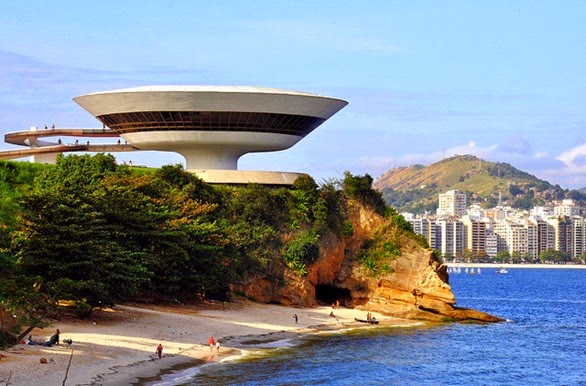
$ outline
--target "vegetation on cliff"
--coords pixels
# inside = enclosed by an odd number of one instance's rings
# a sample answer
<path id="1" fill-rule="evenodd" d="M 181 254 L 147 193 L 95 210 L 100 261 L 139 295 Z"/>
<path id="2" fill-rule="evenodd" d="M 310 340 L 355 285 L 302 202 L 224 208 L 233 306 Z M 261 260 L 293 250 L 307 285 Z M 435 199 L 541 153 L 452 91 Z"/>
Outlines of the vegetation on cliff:
<path id="1" fill-rule="evenodd" d="M 372 177 L 345 174 L 343 179 L 327 182 L 319 187 L 309 175 L 299 178 L 292 188 L 271 188 L 254 184 L 244 187 L 210 186 L 176 165 L 153 170 L 117 165 L 113 156 L 98 154 L 94 156 L 59 156 L 56 165 L 39 165 L 10 162 L 0 162 L 0 188 L 3 193 L 0 203 L 0 247 L 0 330 L 17 332 L 22 324 L 36 325 L 48 316 L 58 315 L 61 306 L 74 306 L 81 317 L 87 317 L 95 307 L 110 306 L 125 300 L 156 301 L 189 301 L 200 298 L 227 299 L 235 288 L 259 276 L 284 286 L 286 274 L 304 278 L 313 263 L 319 258 L 323 234 L 332 234 L 341 239 L 351 237 L 355 228 L 348 216 L 351 203 L 362 203 L 409 232 L 408 224 L 395 212 L 385 206 L 380 194 L 372 189 Z M 379 238 L 364 247 L 363 266 L 378 270 L 372 262 L 385 254 L 399 254 L 400 246 Z"/>

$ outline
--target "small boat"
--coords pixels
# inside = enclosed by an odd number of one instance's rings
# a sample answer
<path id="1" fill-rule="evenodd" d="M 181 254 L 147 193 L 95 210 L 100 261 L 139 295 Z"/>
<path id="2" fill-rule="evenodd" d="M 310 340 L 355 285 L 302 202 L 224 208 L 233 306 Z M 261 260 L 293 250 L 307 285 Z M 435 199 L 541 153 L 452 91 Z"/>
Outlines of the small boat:
<path id="1" fill-rule="evenodd" d="M 379 321 L 374 318 L 368 319 L 363 319 L 355 318 L 355 321 L 363 323 L 375 324 L 379 324 Z"/>
<path id="2" fill-rule="evenodd" d="M 474 267 L 473 269 L 472 267 L 468 273 L 471 274 L 476 274 Z"/>
<path id="3" fill-rule="evenodd" d="M 507 274 L 508 272 L 508 270 L 504 268 L 501 268 L 495 271 L 497 272 L 495 273 L 500 274 Z"/>

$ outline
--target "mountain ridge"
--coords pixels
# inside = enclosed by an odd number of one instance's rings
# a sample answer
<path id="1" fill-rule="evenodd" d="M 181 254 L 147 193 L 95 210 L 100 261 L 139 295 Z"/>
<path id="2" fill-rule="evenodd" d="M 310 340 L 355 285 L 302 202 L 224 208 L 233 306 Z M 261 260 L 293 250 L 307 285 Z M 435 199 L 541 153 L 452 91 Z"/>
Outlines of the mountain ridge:
<path id="1" fill-rule="evenodd" d="M 567 190 L 518 169 L 508 163 L 486 161 L 472 155 L 457 155 L 426 166 L 418 165 L 396 168 L 390 170 L 374 181 L 373 187 L 381 192 L 387 204 L 395 207 L 400 211 L 406 211 L 417 213 L 434 211 L 437 207 L 438 194 L 451 190 L 458 190 L 467 193 L 468 203 L 475 203 L 485 207 L 496 206 L 499 202 L 505 205 L 527 209 L 535 205 L 543 205 L 549 201 L 570 198 L 582 202 L 586 201 L 586 194 L 577 190 Z"/>

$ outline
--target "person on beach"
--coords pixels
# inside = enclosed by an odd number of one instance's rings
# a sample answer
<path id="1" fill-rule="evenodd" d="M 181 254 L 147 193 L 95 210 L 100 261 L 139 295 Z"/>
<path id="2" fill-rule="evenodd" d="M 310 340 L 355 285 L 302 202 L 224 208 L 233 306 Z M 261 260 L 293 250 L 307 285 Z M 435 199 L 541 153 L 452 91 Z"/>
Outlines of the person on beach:
<path id="1" fill-rule="evenodd" d="M 156 353 L 159 359 L 161 359 L 162 355 L 163 348 L 161 344 L 159 344 L 156 350 Z"/>
<path id="2" fill-rule="evenodd" d="M 296 325 L 298 322 L 298 318 L 297 314 L 293 314 L 293 317 Z"/>
<path id="3" fill-rule="evenodd" d="M 210 347 L 210 351 L 212 351 L 215 346 L 215 341 L 213 336 L 210 336 L 209 341 L 208 339 L 208 344 Z"/>
<path id="4" fill-rule="evenodd" d="M 60 331 L 61 330 L 57 329 L 55 334 L 54 334 L 50 337 L 49 341 L 43 343 L 39 343 L 32 341 L 32 336 L 29 336 L 29 344 L 34 345 L 38 344 L 47 347 L 51 347 L 54 345 L 58 345 L 59 343 L 59 339 Z"/>
<path id="5" fill-rule="evenodd" d="M 216 341 L 215 346 L 217 352 L 221 351 L 220 350 L 220 342 L 218 341 Z"/>

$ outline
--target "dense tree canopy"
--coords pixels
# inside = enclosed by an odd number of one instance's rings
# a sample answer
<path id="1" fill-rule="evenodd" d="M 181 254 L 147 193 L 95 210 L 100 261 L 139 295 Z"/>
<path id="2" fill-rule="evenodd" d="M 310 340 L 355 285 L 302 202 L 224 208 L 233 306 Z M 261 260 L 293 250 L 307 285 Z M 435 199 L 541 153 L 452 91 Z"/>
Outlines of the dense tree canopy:
<path id="1" fill-rule="evenodd" d="M 208 185 L 178 165 L 169 165 L 156 170 L 136 169 L 117 164 L 110 154 L 58 156 L 56 165 L 14 167 L 11 163 L 0 165 L 0 188 L 7 192 L 5 201 L 0 201 L 0 218 L 5 220 L 0 228 L 0 313 L 18 313 L 20 322 L 38 325 L 44 317 L 58 312 L 60 304 L 75 305 L 80 317 L 88 316 L 95 307 L 111 306 L 121 301 L 142 299 L 153 300 L 193 301 L 199 298 L 228 299 L 231 286 L 259 274 L 280 282 L 284 270 L 289 269 L 301 276 L 320 255 L 319 241 L 325 232 L 334 232 L 340 237 L 351 237 L 354 228 L 347 217 L 347 199 L 360 201 L 387 216 L 400 229 L 411 229 L 402 217 L 395 212 L 386 210 L 380 194 L 372 189 L 370 176 L 356 176 L 346 173 L 343 181 L 326 182 L 320 186 L 309 176 L 303 176 L 290 188 L 273 188 L 254 184 L 238 187 Z M 384 244 L 383 251 L 397 253 L 394 247 Z"/>

